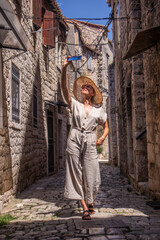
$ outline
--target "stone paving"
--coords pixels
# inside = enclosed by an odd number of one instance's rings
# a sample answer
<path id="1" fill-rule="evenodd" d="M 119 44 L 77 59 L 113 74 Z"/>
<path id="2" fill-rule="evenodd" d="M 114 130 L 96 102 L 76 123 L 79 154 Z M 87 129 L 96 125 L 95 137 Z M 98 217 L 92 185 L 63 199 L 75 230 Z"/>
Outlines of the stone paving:
<path id="1" fill-rule="evenodd" d="M 12 200 L 8 206 L 3 209 L 3 214 L 8 213 L 17 218 L 7 225 L 0 228 L 0 240 L 6 239 L 23 240 L 29 240 L 33 239 L 40 240 L 58 240 L 62 239 L 73 240 L 122 240 L 126 239 L 131 240 L 160 240 L 160 210 L 155 210 L 147 205 L 146 206 L 147 197 L 144 196 L 135 191 L 126 178 L 120 175 L 119 168 L 110 166 L 105 163 L 100 163 L 102 183 L 99 193 L 96 200 L 96 213 L 92 217 L 92 221 L 86 221 L 81 219 L 82 211 L 78 201 L 68 200 L 64 199 L 63 195 L 65 178 L 65 171 L 61 170 L 58 174 L 41 179 L 20 194 L 18 198 Z"/>

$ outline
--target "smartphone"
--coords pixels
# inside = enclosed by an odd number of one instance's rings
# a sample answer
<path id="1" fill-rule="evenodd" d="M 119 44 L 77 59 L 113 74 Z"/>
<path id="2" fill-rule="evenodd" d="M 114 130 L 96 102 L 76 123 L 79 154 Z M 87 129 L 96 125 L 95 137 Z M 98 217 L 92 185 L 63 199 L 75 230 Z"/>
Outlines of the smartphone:
<path id="1" fill-rule="evenodd" d="M 69 57 L 68 56 L 67 61 L 72 61 L 81 60 L 82 56 L 71 56 L 73 57 Z"/>

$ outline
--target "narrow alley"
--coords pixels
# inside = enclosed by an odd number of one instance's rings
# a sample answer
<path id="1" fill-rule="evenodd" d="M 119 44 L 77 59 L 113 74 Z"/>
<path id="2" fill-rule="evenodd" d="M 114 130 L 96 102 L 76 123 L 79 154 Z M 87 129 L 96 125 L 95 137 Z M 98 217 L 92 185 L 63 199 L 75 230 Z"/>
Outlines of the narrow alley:
<path id="1" fill-rule="evenodd" d="M 77 201 L 73 201 L 65 200 L 63 196 L 65 177 L 65 171 L 61 170 L 57 174 L 37 180 L 36 182 L 20 194 L 17 198 L 12 200 L 8 206 L 3 208 L 3 214 L 11 214 L 15 219 L 5 226 L 0 228 L 0 240 L 11 239 L 18 240 L 22 239 L 55 240 L 64 239 L 73 240 L 105 240 L 109 239 L 148 240 L 156 240 L 160 239 L 160 210 L 152 208 L 146 204 L 148 200 L 147 197 L 135 191 L 128 179 L 121 175 L 118 167 L 113 167 L 102 161 L 100 163 L 102 184 L 95 203 L 96 213 L 92 217 L 92 221 L 85 221 L 81 219 L 81 208 Z"/>
<path id="2" fill-rule="evenodd" d="M 137 0 L 65 1 L 61 2 L 54 0 L 0 0 L 0 7 L 0 181 L 0 240 L 63 240 L 160 240 L 160 0 Z M 86 217 L 90 217 L 86 213 L 90 207 L 83 203 L 85 199 L 84 182 L 80 182 L 82 192 L 81 196 L 83 209 L 78 201 L 65 199 L 64 195 L 66 159 L 72 155 L 85 157 L 94 160 L 94 164 L 86 168 L 85 174 L 88 178 L 88 187 L 95 191 L 99 183 L 99 169 L 97 163 L 97 157 L 100 161 L 101 179 L 101 184 L 95 204 L 95 213 L 89 221 L 82 219 L 82 213 Z M 88 161 L 81 161 L 81 170 Z M 75 154 L 75 145 L 80 147 Z M 2 221 L 8 216 L 6 224 Z M 87 201 L 92 204 L 94 199 Z M 74 187 L 76 181 L 72 180 Z M 77 171 L 75 176 L 79 178 Z"/>

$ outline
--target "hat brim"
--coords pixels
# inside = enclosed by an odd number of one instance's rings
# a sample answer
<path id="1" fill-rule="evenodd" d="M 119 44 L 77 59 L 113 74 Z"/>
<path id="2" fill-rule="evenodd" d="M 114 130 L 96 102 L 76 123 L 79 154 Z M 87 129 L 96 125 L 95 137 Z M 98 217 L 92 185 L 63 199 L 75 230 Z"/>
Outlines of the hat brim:
<path id="1" fill-rule="evenodd" d="M 101 105 L 103 101 L 103 97 L 101 92 L 93 81 L 89 78 L 85 76 L 80 76 L 82 77 L 77 78 L 74 83 L 73 88 L 73 92 L 75 97 L 78 101 L 82 103 L 83 101 L 83 96 L 81 90 L 82 92 L 82 86 L 85 84 L 91 85 L 94 89 L 95 93 L 95 96 L 93 98 L 93 104 L 97 106 Z"/>

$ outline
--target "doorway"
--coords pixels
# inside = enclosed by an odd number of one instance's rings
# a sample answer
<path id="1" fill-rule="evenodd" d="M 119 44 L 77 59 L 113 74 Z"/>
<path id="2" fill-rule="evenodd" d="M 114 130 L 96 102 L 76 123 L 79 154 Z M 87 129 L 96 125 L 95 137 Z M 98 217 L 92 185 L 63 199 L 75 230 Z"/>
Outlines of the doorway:
<path id="1" fill-rule="evenodd" d="M 62 125 L 62 121 L 60 118 L 58 121 L 58 139 L 59 153 L 59 167 L 62 168 L 63 164 L 62 159 L 63 161 L 63 140 Z"/>
<path id="2" fill-rule="evenodd" d="M 133 153 L 133 144 L 132 127 L 132 101 L 131 88 L 131 84 L 126 88 L 127 102 L 127 129 L 128 127 L 127 132 L 127 138 L 128 150 L 127 148 L 128 152 L 128 162 L 129 174 L 132 175 L 134 174 L 134 170 Z"/>
<path id="3" fill-rule="evenodd" d="M 55 163 L 54 154 L 54 135 L 53 120 L 53 112 L 48 110 L 47 111 L 47 125 L 48 141 L 48 174 L 53 173 L 55 169 L 54 168 Z"/>

